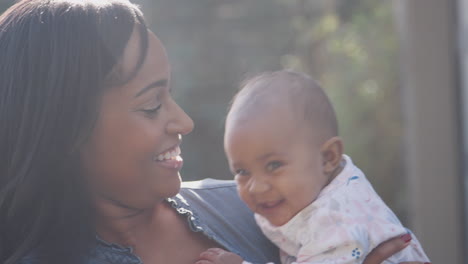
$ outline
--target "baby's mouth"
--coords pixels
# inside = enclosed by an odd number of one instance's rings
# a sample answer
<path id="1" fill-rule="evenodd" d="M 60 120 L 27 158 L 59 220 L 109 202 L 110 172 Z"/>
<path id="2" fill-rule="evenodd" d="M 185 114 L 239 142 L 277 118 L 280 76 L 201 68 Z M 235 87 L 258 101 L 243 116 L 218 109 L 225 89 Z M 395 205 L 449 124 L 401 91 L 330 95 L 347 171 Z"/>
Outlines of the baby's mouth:
<path id="1" fill-rule="evenodd" d="M 285 200 L 284 199 L 280 199 L 280 200 L 265 202 L 260 203 L 256 206 L 262 211 L 270 211 L 275 209 L 281 205 Z"/>

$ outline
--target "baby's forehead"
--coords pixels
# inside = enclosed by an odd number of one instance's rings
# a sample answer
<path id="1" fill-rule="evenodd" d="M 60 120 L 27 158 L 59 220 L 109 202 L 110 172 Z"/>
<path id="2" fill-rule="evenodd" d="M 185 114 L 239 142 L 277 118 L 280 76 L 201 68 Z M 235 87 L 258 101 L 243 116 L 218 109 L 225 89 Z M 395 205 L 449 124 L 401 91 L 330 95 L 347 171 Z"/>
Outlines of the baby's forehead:
<path id="1" fill-rule="evenodd" d="M 247 93 L 237 97 L 227 117 L 226 124 L 228 129 L 237 127 L 238 126 L 254 128 L 258 126 L 263 128 L 268 127 L 278 129 L 285 129 L 285 126 L 289 128 L 302 129 L 306 124 L 303 113 L 290 99 L 287 94 L 283 95 L 279 93 L 266 93 L 262 91 L 258 93 Z"/>
<path id="2" fill-rule="evenodd" d="M 266 144 L 282 144 L 283 147 L 289 147 L 289 144 L 318 144 L 319 137 L 323 132 L 323 126 L 310 126 L 310 120 L 305 120 L 302 115 L 284 105 L 276 107 L 261 107 L 256 106 L 244 108 L 231 112 L 226 122 L 225 140 L 231 144 L 239 144 L 232 142 L 237 142 L 245 140 L 249 140 L 258 136 L 262 138 L 256 138 L 262 142 L 269 142 Z M 284 142 L 289 142 L 287 146 Z"/>

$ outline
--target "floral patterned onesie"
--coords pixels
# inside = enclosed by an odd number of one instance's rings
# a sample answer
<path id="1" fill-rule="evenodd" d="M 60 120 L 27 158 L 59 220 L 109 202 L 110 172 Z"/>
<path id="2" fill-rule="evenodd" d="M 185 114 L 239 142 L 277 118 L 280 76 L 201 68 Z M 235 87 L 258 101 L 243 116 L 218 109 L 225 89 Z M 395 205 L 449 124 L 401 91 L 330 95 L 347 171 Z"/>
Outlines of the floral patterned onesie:
<path id="1" fill-rule="evenodd" d="M 323 189 L 315 201 L 304 209 L 283 226 L 273 226 L 263 217 L 256 214 L 255 219 L 266 236 L 281 249 L 281 263 L 312 263 L 316 264 L 353 263 L 362 263 L 366 255 L 380 243 L 394 237 L 410 232 L 403 226 L 395 215 L 382 200 L 374 190 L 360 169 L 356 167 L 348 156 L 344 155 L 346 165 L 340 174 L 328 185 Z M 386 261 L 385 264 L 407 261 L 413 261 L 430 262 L 415 236 L 412 234 L 412 240 L 409 246 Z"/>

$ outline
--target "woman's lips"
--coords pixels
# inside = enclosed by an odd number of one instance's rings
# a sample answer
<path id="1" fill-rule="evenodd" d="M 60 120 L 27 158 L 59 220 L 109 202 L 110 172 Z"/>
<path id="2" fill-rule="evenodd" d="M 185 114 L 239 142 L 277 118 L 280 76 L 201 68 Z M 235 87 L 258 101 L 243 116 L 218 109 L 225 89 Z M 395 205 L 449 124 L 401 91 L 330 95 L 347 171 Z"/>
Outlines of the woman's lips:
<path id="1" fill-rule="evenodd" d="M 158 163 L 160 165 L 167 168 L 179 170 L 182 168 L 183 164 L 183 160 L 181 156 L 180 157 L 181 151 L 179 146 L 176 146 L 172 148 L 163 153 L 159 154 L 154 157 L 154 161 Z"/>
<path id="2" fill-rule="evenodd" d="M 162 153 L 155 156 L 155 161 L 161 161 L 173 159 L 180 155 L 181 153 L 180 147 L 178 146 L 176 146 Z"/>

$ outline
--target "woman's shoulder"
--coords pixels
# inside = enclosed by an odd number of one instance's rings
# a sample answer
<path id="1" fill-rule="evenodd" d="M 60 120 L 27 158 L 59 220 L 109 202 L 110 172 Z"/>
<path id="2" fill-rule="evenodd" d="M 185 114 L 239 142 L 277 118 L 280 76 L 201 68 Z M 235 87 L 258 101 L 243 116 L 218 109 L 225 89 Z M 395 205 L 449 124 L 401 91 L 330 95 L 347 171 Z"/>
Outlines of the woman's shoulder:
<path id="1" fill-rule="evenodd" d="M 218 225 L 219 216 L 223 216 L 228 219 L 225 221 L 236 221 L 239 219 L 248 219 L 252 218 L 252 213 L 244 203 L 240 199 L 238 195 L 235 182 L 226 180 L 218 180 L 210 178 L 198 181 L 183 182 L 179 194 L 174 199 L 180 204 L 176 207 L 183 207 L 188 210 L 193 212 L 193 215 L 200 221 L 202 225 L 205 224 L 211 227 Z"/>
<path id="2" fill-rule="evenodd" d="M 232 180 L 222 180 L 210 178 L 206 178 L 206 179 L 195 181 L 186 181 L 182 182 L 182 184 L 181 188 L 184 189 L 196 189 L 200 190 L 203 189 L 224 188 L 234 188 L 236 185 L 234 181 Z"/>
<path id="3" fill-rule="evenodd" d="M 200 181 L 186 182 L 183 183 L 179 194 L 175 198 L 179 204 L 183 204 L 184 209 L 191 210 L 193 223 L 198 227 L 197 230 L 202 232 L 219 243 L 227 249 L 241 256 L 250 262 L 257 263 L 278 262 L 278 253 L 277 249 L 262 233 L 256 224 L 251 211 L 240 199 L 237 192 L 235 182 L 227 180 L 205 179 Z"/>
<path id="4" fill-rule="evenodd" d="M 222 180 L 208 178 L 203 180 L 197 181 L 183 182 L 179 194 L 169 200 L 174 208 L 178 209 L 179 213 L 189 213 L 197 226 L 202 228 L 195 228 L 194 231 L 210 228 L 218 224 L 218 215 L 223 215 L 228 216 L 232 221 L 236 218 L 249 218 L 251 214 L 250 210 L 246 207 L 239 197 L 236 190 L 236 185 L 234 181 Z M 232 214 L 233 211 L 237 213 Z"/>
<path id="5" fill-rule="evenodd" d="M 201 205 L 212 205 L 212 209 L 217 211 L 222 210 L 230 209 L 225 206 L 230 204 L 230 208 L 234 208 L 241 209 L 239 213 L 244 213 L 251 214 L 248 209 L 240 199 L 237 193 L 236 185 L 234 181 L 226 180 L 220 180 L 208 178 L 206 180 L 183 182 L 179 194 L 175 197 L 181 200 L 183 204 L 188 205 L 197 209 Z"/>

